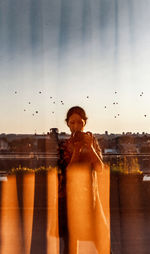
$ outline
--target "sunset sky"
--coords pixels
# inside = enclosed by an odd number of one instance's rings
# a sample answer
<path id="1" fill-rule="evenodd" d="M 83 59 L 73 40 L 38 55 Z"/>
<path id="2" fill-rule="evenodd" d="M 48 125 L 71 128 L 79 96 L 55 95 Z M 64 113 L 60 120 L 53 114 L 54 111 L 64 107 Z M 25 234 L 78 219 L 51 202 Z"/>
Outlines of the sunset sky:
<path id="1" fill-rule="evenodd" d="M 64 120 L 67 111 L 71 106 L 80 105 L 86 110 L 88 117 L 86 129 L 96 133 L 104 133 L 107 129 L 108 133 L 120 133 L 129 131 L 136 132 L 150 132 L 150 17 L 150 2 L 146 0 L 57 0 L 4 0 L 0 0 L 0 29 L 1 33 L 0 40 L 0 105 L 1 109 L 0 114 L 1 121 L 0 128 L 0 133 L 46 133 L 51 127 L 56 127 L 61 131 L 69 132 Z"/>

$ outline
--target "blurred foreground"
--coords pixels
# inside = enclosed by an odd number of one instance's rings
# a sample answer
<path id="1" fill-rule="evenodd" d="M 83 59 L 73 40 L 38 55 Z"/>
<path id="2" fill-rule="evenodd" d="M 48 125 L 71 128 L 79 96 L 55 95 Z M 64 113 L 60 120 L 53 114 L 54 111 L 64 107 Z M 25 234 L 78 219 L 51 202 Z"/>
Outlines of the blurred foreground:
<path id="1" fill-rule="evenodd" d="M 110 253 L 110 220 L 109 197 L 109 169 L 106 167 L 103 171 L 103 173 L 99 172 L 92 174 L 88 167 L 73 167 L 67 174 L 66 197 L 66 214 L 58 205 L 63 198 L 58 195 L 58 177 L 57 168 L 50 169 L 49 171 L 43 171 L 35 173 L 29 172 L 16 173 L 12 175 L 7 176 L 7 181 L 0 181 L 0 254 L 9 254 L 13 253 L 20 254 L 29 254 L 62 253 L 67 254 L 66 249 L 69 254 L 80 253 L 105 254 Z M 67 232 L 61 228 L 59 222 L 64 216 L 67 218 Z"/>
<path id="2" fill-rule="evenodd" d="M 110 249 L 110 234 L 111 236 L 111 250 L 113 254 L 128 254 L 132 253 L 141 254 L 149 254 L 150 228 L 150 177 L 142 174 L 123 174 L 112 172 L 110 176 L 107 168 L 95 178 L 95 175 L 91 175 L 88 169 L 75 168 L 67 174 L 68 183 L 66 189 L 68 194 L 67 199 L 58 190 L 58 176 L 57 167 L 47 171 L 16 173 L 8 176 L 4 176 L 0 182 L 0 253 L 5 254 L 16 253 L 20 254 L 37 253 L 59 253 L 64 254 L 69 253 L 89 253 L 91 254 L 100 253 L 108 254 Z M 66 210 L 64 207 L 64 199 L 66 199 Z M 93 180 L 94 186 L 90 185 Z"/>

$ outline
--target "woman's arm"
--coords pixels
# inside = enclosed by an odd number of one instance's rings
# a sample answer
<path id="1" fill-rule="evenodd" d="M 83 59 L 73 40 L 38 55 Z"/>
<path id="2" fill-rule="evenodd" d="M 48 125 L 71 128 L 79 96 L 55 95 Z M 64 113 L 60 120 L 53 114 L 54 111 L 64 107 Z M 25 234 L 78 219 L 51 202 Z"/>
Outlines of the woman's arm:
<path id="1" fill-rule="evenodd" d="M 100 166 L 102 169 L 103 164 L 101 152 L 101 150 L 98 143 L 96 139 L 92 134 L 92 132 L 91 134 L 90 132 L 86 134 L 85 139 L 85 145 L 88 147 L 91 160 L 94 167 L 96 166 Z"/>
<path id="2" fill-rule="evenodd" d="M 95 147 L 90 147 L 90 154 L 93 166 L 95 167 L 96 166 L 100 166 L 102 169 L 103 165 L 103 162 L 101 158 L 102 157 L 99 157 L 94 148 Z"/>
<path id="3" fill-rule="evenodd" d="M 83 146 L 83 142 L 76 142 L 74 145 L 74 147 L 71 159 L 69 163 L 68 167 L 71 166 L 71 165 L 79 162 L 79 158 L 82 146 Z"/>

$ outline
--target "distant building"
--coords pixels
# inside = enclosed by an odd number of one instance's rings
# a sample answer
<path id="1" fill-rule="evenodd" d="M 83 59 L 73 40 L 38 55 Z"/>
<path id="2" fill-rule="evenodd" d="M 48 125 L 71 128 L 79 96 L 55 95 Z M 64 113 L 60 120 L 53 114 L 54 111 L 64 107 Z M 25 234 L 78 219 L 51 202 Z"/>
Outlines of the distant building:
<path id="1" fill-rule="evenodd" d="M 124 143 L 120 145 L 120 151 L 121 153 L 130 154 L 132 153 L 135 154 L 139 153 L 139 150 L 137 146 L 135 145 L 137 144 L 126 143 Z"/>
<path id="2" fill-rule="evenodd" d="M 8 143 L 5 138 L 1 138 L 0 141 L 0 151 L 8 151 L 9 150 L 9 146 Z"/>
<path id="3" fill-rule="evenodd" d="M 104 154 L 117 154 L 117 150 L 115 149 L 108 148 L 104 149 Z"/>
<path id="4" fill-rule="evenodd" d="M 4 133 L 0 134 L 0 151 L 5 151 L 9 150 L 11 152 L 36 152 L 57 153 L 60 144 L 66 141 L 71 135 L 64 132 L 59 132 L 58 128 L 52 128 L 46 133 L 40 134 L 34 133 L 36 134 L 6 134 Z M 150 153 L 150 135 L 144 132 L 140 134 L 139 133 L 125 132 L 121 134 L 108 133 L 108 131 L 104 131 L 106 133 L 102 134 L 97 133 L 93 134 L 97 139 L 101 148 L 103 154 L 115 154 L 120 153 L 124 154 L 131 153 L 146 153 L 146 152 Z"/>
<path id="5" fill-rule="evenodd" d="M 40 152 L 52 153 L 57 154 L 58 152 L 58 129 L 56 128 L 51 128 L 49 133 L 48 131 L 47 134 L 41 135 L 37 135 L 37 133 L 34 137 L 34 142 L 36 148 L 37 146 L 37 151 Z"/>
<path id="6" fill-rule="evenodd" d="M 142 143 L 140 148 L 140 152 L 143 153 L 150 153 L 150 140 L 146 140 L 148 141 Z"/>
<path id="7" fill-rule="evenodd" d="M 126 132 L 126 135 L 132 135 L 132 132 Z"/>
<path id="8" fill-rule="evenodd" d="M 64 133 L 66 132 L 62 132 L 58 134 L 58 138 L 61 142 L 61 140 L 65 140 L 69 138 L 70 136 L 71 135 Z"/>
<path id="9" fill-rule="evenodd" d="M 51 128 L 50 130 L 50 134 L 58 135 L 58 131 L 59 133 L 58 128 Z"/>

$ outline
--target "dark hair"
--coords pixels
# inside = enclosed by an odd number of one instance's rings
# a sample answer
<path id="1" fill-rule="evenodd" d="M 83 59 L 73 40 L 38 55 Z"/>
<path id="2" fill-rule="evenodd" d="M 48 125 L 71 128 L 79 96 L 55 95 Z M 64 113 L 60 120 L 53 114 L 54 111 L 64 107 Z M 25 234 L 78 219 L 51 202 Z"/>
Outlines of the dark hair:
<path id="1" fill-rule="evenodd" d="M 72 114 L 76 114 L 80 115 L 80 116 L 85 122 L 86 124 L 87 119 L 88 119 L 84 110 L 84 109 L 78 106 L 73 106 L 75 107 L 70 108 L 67 113 L 67 115 L 65 120 L 68 124 L 69 118 L 70 118 Z"/>

